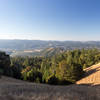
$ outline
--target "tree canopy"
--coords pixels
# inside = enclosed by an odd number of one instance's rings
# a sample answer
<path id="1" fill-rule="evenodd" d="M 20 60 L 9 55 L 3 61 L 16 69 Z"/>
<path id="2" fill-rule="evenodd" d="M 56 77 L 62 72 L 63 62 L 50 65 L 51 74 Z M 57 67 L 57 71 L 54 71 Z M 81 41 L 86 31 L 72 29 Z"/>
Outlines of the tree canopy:
<path id="1" fill-rule="evenodd" d="M 0 73 L 5 74 L 3 75 L 8 75 L 15 78 L 27 81 L 42 83 L 52 84 L 59 85 L 64 84 L 68 84 L 75 83 L 75 82 L 83 77 L 84 73 L 83 69 L 88 67 L 99 62 L 100 62 L 100 50 L 96 49 L 83 49 L 79 50 L 77 49 L 75 50 L 67 50 L 66 52 L 59 54 L 54 55 L 51 57 L 15 57 L 11 58 L 3 52 L 0 53 Z"/>

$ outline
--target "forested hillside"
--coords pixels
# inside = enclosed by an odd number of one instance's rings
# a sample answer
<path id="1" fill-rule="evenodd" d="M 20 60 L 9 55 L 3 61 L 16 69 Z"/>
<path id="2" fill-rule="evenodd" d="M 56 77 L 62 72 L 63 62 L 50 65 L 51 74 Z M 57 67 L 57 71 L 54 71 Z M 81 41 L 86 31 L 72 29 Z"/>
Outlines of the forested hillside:
<path id="1" fill-rule="evenodd" d="M 100 50 L 96 49 L 83 49 L 79 50 L 75 49 L 77 50 L 67 50 L 67 51 L 60 54 L 57 54 L 50 57 L 13 57 L 9 58 L 9 56 L 4 53 L 0 52 L 1 56 L 0 61 L 1 61 L 0 66 L 1 73 L 4 75 L 10 76 L 15 78 L 23 80 L 28 81 L 39 83 L 43 83 L 59 85 L 70 84 L 74 83 L 80 79 L 84 76 L 84 72 L 83 69 L 88 67 L 99 62 L 100 62 Z"/>

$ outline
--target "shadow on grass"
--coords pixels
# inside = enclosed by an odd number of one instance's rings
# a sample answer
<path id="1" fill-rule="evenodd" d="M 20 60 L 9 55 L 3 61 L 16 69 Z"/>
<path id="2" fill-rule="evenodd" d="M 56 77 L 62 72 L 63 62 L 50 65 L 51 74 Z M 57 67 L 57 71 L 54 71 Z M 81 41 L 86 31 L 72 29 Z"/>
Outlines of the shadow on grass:
<path id="1" fill-rule="evenodd" d="M 97 67 L 93 69 L 88 69 L 90 70 L 85 72 L 84 70 L 84 75 L 80 80 L 83 78 L 85 78 L 99 71 L 100 71 L 100 66 Z M 91 83 L 90 85 L 92 85 Z M 78 81 L 79 81 L 79 80 L 78 79 Z"/>

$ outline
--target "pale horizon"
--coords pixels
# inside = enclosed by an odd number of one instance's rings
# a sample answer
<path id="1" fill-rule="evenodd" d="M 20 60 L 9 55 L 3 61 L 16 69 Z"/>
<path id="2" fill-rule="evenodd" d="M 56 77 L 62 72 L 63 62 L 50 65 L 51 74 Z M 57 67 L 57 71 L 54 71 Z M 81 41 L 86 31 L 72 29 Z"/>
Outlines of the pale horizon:
<path id="1" fill-rule="evenodd" d="M 39 37 L 36 38 L 35 36 L 35 39 L 33 35 L 32 37 L 32 33 L 30 34 L 29 32 L 28 35 L 23 35 L 19 34 L 21 35 L 14 35 L 16 34 L 13 35 L 12 33 L 8 35 L 1 35 L 0 33 L 0 39 L 5 40 L 17 40 L 15 39 L 20 40 L 38 40 L 51 41 L 84 41 L 82 42 L 89 41 L 100 41 L 100 39 L 96 39 L 96 40 L 89 38 L 91 39 L 72 39 L 71 38 L 69 39 L 70 38 L 61 39 L 59 36 L 58 39 L 52 38 L 47 39 L 49 38 L 40 38 L 42 37 L 38 38 Z M 98 36 L 98 38 L 99 38 L 99 37 Z"/>

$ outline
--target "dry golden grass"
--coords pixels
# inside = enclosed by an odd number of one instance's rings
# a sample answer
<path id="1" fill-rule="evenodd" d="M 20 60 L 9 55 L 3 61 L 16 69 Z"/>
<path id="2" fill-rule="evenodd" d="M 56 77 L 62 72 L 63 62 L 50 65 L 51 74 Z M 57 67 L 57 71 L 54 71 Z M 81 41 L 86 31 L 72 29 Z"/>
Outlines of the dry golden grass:
<path id="1" fill-rule="evenodd" d="M 96 86 L 82 85 L 75 85 L 77 84 L 66 86 L 53 86 L 41 84 L 31 83 L 19 80 L 14 79 L 12 78 L 6 77 L 2 77 L 2 79 L 0 79 L 0 100 L 100 100 L 100 86 Z"/>
<path id="2" fill-rule="evenodd" d="M 86 72 L 85 75 L 85 77 L 75 83 L 78 84 L 89 84 L 96 85 L 100 85 L 100 63 L 98 64 L 97 64 L 85 69 L 84 71 Z"/>
<path id="3" fill-rule="evenodd" d="M 3 76 L 0 80 L 0 100 L 100 100 L 100 64 L 96 64 L 98 65 L 94 65 L 84 70 L 86 72 L 85 77 L 77 82 L 76 82 L 77 84 L 66 86 L 53 86 L 41 84 L 32 83 L 15 79 L 9 77 L 5 77 Z M 92 86 L 88 84 L 93 84 Z"/>

